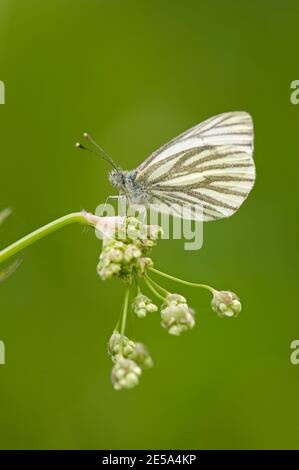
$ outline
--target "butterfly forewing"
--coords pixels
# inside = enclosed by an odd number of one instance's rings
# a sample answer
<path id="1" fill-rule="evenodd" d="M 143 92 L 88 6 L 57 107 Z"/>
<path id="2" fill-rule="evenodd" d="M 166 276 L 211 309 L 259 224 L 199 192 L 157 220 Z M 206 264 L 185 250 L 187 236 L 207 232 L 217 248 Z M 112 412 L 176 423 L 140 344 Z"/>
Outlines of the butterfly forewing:
<path id="1" fill-rule="evenodd" d="M 255 181 L 255 168 L 252 156 L 253 152 L 253 126 L 251 116 L 245 112 L 233 112 L 222 114 L 209 119 L 185 132 L 156 151 L 136 169 L 136 182 L 142 183 L 148 196 L 149 201 L 166 205 L 171 213 L 173 206 L 197 205 L 201 206 L 201 216 L 191 215 L 191 217 L 208 221 L 230 216 L 237 210 L 246 198 Z"/>

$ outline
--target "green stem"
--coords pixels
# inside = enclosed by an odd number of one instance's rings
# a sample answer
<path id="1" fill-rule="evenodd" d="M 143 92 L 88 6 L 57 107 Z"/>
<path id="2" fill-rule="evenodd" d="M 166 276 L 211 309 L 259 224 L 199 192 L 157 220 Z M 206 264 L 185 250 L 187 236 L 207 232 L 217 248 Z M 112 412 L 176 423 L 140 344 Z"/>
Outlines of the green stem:
<path id="1" fill-rule="evenodd" d="M 75 222 L 89 225 L 91 222 L 83 211 L 69 214 L 57 219 L 38 229 L 20 239 L 9 246 L 0 251 L 0 263 L 4 262 L 9 258 L 40 239 L 61 228 L 67 225 Z"/>
<path id="2" fill-rule="evenodd" d="M 135 272 L 133 272 L 134 279 L 136 287 L 137 293 L 138 294 L 142 293 L 141 292 L 140 286 L 139 285 L 137 276 Z"/>
<path id="3" fill-rule="evenodd" d="M 203 288 L 208 290 L 213 294 L 215 290 L 212 287 L 205 284 L 194 283 L 192 282 L 186 281 L 182 279 L 177 278 L 166 273 L 160 271 L 154 268 L 149 268 L 150 270 L 151 271 L 161 276 L 183 284 L 195 287 Z"/>
<path id="4" fill-rule="evenodd" d="M 120 334 L 123 336 L 124 336 L 126 324 L 128 308 L 129 299 L 130 287 L 129 287 L 126 289 L 124 302 L 122 319 L 121 330 Z"/>
<path id="5" fill-rule="evenodd" d="M 168 295 L 169 293 L 168 291 L 157 283 L 151 278 L 147 275 L 145 275 L 146 279 L 148 279 L 149 282 L 155 287 L 159 290 L 160 290 L 161 293 L 165 295 Z"/>
<path id="6" fill-rule="evenodd" d="M 148 278 L 144 278 L 145 281 L 148 287 L 154 294 L 156 296 L 161 300 L 164 302 L 165 302 L 165 297 L 162 297 L 156 290 L 153 286 Z"/>

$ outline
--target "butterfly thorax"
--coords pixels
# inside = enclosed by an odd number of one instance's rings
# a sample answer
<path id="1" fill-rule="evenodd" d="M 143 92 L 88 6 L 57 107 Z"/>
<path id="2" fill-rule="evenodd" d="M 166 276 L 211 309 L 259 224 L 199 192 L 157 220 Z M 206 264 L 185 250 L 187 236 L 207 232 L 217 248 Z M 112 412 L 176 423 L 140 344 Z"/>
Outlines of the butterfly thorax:
<path id="1" fill-rule="evenodd" d="M 109 174 L 109 180 L 112 185 L 118 189 L 120 194 L 125 196 L 129 199 L 131 203 L 138 204 L 144 204 L 149 201 L 145 190 L 144 185 L 136 181 L 136 171 L 127 171 L 119 169 L 113 169 Z"/>

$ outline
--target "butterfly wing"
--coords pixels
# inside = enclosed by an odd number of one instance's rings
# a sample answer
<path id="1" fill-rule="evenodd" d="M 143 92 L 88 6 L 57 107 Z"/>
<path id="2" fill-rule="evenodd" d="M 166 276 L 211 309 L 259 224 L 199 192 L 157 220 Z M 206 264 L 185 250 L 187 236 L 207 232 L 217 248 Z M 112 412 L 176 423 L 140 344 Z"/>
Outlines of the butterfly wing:
<path id="1" fill-rule="evenodd" d="M 158 203 L 164 206 L 163 212 L 178 212 L 183 206 L 192 205 L 201 206 L 201 216 L 195 216 L 192 209 L 188 217 L 208 221 L 230 216 L 239 208 L 252 188 L 255 180 L 255 167 L 253 159 L 253 125 L 251 116 L 245 112 L 229 112 L 213 117 L 185 132 L 157 150 L 151 155 L 136 169 L 135 176 L 136 183 L 142 184 L 151 203 Z"/>

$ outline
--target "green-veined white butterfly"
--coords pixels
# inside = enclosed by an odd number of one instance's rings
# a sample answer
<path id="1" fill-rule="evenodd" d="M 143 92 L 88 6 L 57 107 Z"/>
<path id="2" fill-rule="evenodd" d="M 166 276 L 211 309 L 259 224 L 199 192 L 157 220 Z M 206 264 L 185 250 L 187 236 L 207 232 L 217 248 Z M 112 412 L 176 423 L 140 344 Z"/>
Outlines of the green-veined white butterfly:
<path id="1" fill-rule="evenodd" d="M 134 170 L 130 171 L 123 170 L 116 166 L 112 159 L 86 133 L 85 136 L 104 154 L 104 158 L 111 163 L 114 168 L 109 174 L 109 180 L 119 191 L 120 195 L 125 195 L 130 203 L 143 205 L 147 207 L 151 204 L 163 204 L 163 212 L 173 213 L 173 208 L 188 205 L 200 205 L 202 209 L 201 217 L 204 222 L 230 216 L 239 208 L 248 195 L 254 184 L 255 178 L 255 167 L 253 159 L 253 124 L 251 116 L 245 112 L 231 112 L 218 115 L 203 122 L 186 131 L 163 146 L 150 155 L 145 161 Z M 81 145 L 77 143 L 77 147 L 86 148 Z"/>

